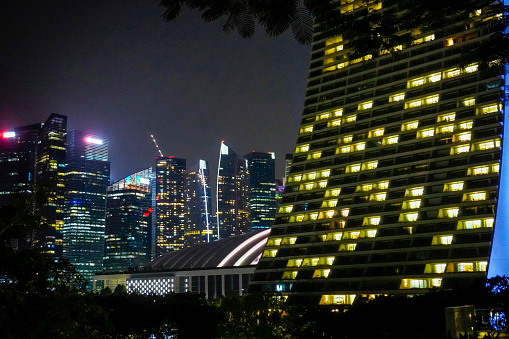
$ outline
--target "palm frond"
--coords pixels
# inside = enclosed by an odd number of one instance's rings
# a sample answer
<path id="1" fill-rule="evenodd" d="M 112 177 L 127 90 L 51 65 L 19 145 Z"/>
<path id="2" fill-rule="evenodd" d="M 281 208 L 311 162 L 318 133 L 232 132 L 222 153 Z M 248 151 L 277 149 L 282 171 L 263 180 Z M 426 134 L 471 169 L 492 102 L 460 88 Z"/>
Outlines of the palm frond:
<path id="1" fill-rule="evenodd" d="M 294 16 L 293 20 L 291 24 L 292 31 L 296 40 L 302 44 L 308 44 L 312 42 L 313 30 L 313 18 L 310 11 L 304 7 L 299 7 L 296 12 Z"/>

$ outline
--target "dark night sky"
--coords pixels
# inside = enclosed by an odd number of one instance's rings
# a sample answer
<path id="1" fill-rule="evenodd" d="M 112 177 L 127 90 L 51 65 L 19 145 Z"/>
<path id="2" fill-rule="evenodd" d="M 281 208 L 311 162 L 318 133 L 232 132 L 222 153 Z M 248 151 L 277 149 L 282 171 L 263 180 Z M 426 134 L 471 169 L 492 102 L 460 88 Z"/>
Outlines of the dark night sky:
<path id="1" fill-rule="evenodd" d="M 0 130 L 43 121 L 53 112 L 68 115 L 68 129 L 80 129 L 108 139 L 110 148 L 111 178 L 115 180 L 153 164 L 157 153 L 149 134 L 154 134 L 165 156 L 170 155 L 187 159 L 188 168 L 201 158 L 209 160 L 212 171 L 216 171 L 220 143 L 222 139 L 240 155 L 253 151 L 275 151 L 278 158 L 277 177 L 283 176 L 284 154 L 292 152 L 297 135 L 308 68 L 309 46 L 303 46 L 294 41 L 290 33 L 275 38 L 267 37 L 260 27 L 252 39 L 242 39 L 236 34 L 224 35 L 220 22 L 203 23 L 198 12 L 187 11 L 172 23 L 166 23 L 161 17 L 163 10 L 156 0 L 100 1 L 20 1 L 14 0 L 0 5 Z"/>

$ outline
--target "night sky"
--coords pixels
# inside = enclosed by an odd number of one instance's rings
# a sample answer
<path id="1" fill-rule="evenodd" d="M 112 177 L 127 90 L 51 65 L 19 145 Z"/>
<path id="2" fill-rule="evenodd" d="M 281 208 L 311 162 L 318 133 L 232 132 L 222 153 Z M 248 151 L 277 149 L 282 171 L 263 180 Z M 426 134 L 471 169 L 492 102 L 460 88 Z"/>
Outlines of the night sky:
<path id="1" fill-rule="evenodd" d="M 81 129 L 109 140 L 112 181 L 154 164 L 157 151 L 150 137 L 153 133 L 165 156 L 172 155 L 187 159 L 188 168 L 201 159 L 209 160 L 214 183 L 221 139 L 240 155 L 253 151 L 275 151 L 278 159 L 276 172 L 277 178 L 283 175 L 284 155 L 292 152 L 296 140 L 304 96 L 310 47 L 298 44 L 289 33 L 279 37 L 268 37 L 259 26 L 255 38 L 243 39 L 237 34 L 224 35 L 220 21 L 206 23 L 201 20 L 199 12 L 186 11 L 175 21 L 169 23 L 160 18 L 164 10 L 155 0 L 103 1 L 16 1 L 0 4 L 0 130 L 45 121 L 52 112 L 68 116 L 68 129 Z"/>

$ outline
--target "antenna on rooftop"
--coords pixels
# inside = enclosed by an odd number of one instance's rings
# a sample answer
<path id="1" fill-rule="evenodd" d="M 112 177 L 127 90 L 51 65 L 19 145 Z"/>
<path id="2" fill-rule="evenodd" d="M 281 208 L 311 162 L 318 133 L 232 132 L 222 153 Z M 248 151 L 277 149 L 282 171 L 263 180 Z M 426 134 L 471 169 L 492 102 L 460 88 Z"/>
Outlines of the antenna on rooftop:
<path id="1" fill-rule="evenodd" d="M 163 157 L 164 157 L 162 152 L 159 147 L 156 141 L 154 136 L 152 134 L 151 137 L 158 151 L 162 158 Z"/>

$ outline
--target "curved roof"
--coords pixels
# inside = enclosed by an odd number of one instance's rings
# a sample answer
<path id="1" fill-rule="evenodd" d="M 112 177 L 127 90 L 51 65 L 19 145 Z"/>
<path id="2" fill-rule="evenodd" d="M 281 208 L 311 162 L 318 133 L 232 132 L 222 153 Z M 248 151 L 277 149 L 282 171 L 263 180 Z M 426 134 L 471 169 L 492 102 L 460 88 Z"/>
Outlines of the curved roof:
<path id="1" fill-rule="evenodd" d="M 146 266 L 155 270 L 172 270 L 195 269 L 213 268 L 256 265 L 260 257 L 271 229 L 259 230 L 223 239 L 209 243 L 200 244 L 177 251 L 171 252 L 163 255 L 155 259 Z"/>

